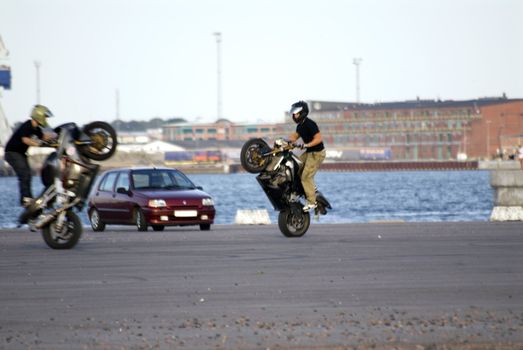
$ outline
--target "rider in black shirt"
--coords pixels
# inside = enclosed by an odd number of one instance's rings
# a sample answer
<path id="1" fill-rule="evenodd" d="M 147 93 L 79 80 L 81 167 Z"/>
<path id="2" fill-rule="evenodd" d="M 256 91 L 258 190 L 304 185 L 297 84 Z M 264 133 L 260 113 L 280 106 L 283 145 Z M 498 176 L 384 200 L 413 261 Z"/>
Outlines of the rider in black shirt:
<path id="1" fill-rule="evenodd" d="M 31 179 L 31 169 L 28 161 L 26 152 L 30 146 L 38 147 L 45 141 L 51 140 L 54 136 L 53 133 L 44 132 L 42 129 L 48 127 L 47 118 L 53 116 L 50 110 L 46 107 L 42 105 L 35 105 L 32 110 L 31 115 L 31 119 L 21 124 L 11 137 L 8 142 L 5 149 L 5 159 L 11 166 L 14 170 L 18 178 L 20 191 L 20 203 L 24 206 L 29 204 L 32 200 Z"/>
<path id="2" fill-rule="evenodd" d="M 302 208 L 306 212 L 316 208 L 316 186 L 314 181 L 314 177 L 325 157 L 326 153 L 319 128 L 315 122 L 311 119 L 307 118 L 309 111 L 307 103 L 303 101 L 292 104 L 290 113 L 294 121 L 297 125 L 296 132 L 289 136 L 290 141 L 293 142 L 300 138 L 304 141 L 302 147 L 307 150 L 299 157 L 304 163 L 301 175 L 301 180 L 307 200 L 307 204 Z"/>

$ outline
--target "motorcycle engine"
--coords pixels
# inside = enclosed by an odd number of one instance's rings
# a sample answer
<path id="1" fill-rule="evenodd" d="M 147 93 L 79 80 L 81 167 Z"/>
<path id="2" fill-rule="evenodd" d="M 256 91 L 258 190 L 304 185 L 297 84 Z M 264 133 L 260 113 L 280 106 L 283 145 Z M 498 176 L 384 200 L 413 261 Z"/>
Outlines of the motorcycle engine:
<path id="1" fill-rule="evenodd" d="M 276 186 L 280 186 L 286 183 L 291 181 L 291 174 L 290 169 L 289 169 L 285 166 L 280 166 L 273 174 L 271 180 L 272 185 Z"/>

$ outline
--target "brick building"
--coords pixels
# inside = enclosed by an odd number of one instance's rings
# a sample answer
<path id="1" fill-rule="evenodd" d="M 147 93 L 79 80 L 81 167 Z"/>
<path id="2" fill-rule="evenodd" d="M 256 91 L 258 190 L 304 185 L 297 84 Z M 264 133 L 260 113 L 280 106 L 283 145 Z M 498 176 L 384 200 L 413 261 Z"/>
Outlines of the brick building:
<path id="1" fill-rule="evenodd" d="M 359 147 L 387 147 L 391 149 L 394 159 L 435 159 L 439 160 L 456 159 L 460 153 L 465 154 L 470 158 L 482 158 L 493 157 L 500 148 L 511 152 L 518 143 L 523 142 L 523 138 L 515 136 L 523 134 L 523 99 L 509 99 L 504 96 L 500 98 L 484 98 L 462 101 L 419 100 L 368 104 L 340 103 L 313 101 L 308 101 L 311 108 L 311 118 L 318 122 L 325 141 L 328 145 Z"/>
<path id="2" fill-rule="evenodd" d="M 331 149 L 390 149 L 394 160 L 416 160 L 429 159 L 440 160 L 457 159 L 461 155 L 476 159 L 494 157 L 499 149 L 510 153 L 518 144 L 523 144 L 523 99 L 509 99 L 504 96 L 497 98 L 483 98 L 462 101 L 420 100 L 368 104 L 356 103 L 320 101 L 307 101 L 311 111 L 309 116 L 318 123 L 327 147 Z M 235 124 L 226 120 L 220 120 L 211 124 L 196 124 L 172 125 L 164 127 L 164 136 L 166 140 L 174 142 L 182 140 L 246 140 L 253 137 L 261 137 L 269 139 L 289 135 L 296 128 L 290 117 L 286 114 L 286 122 L 281 124 Z"/>

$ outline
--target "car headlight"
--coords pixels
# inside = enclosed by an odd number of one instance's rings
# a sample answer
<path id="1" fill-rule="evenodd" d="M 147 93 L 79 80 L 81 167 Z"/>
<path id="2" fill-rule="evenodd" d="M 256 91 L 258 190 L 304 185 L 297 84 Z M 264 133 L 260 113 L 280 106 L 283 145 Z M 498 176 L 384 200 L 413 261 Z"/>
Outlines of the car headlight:
<path id="1" fill-rule="evenodd" d="M 165 207 L 167 206 L 165 200 L 161 199 L 153 199 L 148 201 L 148 206 L 150 207 L 157 208 L 161 207 Z"/>
<path id="2" fill-rule="evenodd" d="M 202 205 L 205 206 L 213 206 L 214 204 L 213 200 L 211 199 L 213 198 L 203 198 L 202 201 Z"/>

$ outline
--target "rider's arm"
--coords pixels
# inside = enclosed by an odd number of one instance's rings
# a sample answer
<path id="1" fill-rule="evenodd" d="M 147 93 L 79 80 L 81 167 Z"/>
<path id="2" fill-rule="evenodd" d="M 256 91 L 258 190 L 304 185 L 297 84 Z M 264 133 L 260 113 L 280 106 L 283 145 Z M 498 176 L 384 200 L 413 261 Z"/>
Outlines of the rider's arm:
<path id="1" fill-rule="evenodd" d="M 29 146 L 39 147 L 41 145 L 41 141 L 38 139 L 33 139 L 29 137 L 22 137 L 22 142 Z"/>
<path id="2" fill-rule="evenodd" d="M 293 143 L 299 139 L 300 137 L 300 135 L 296 132 L 292 133 L 289 137 L 289 141 L 291 141 Z"/>
<path id="3" fill-rule="evenodd" d="M 322 141 L 322 137 L 320 131 L 313 136 L 313 140 L 303 146 L 306 147 L 306 148 L 315 146 L 321 143 Z"/>

